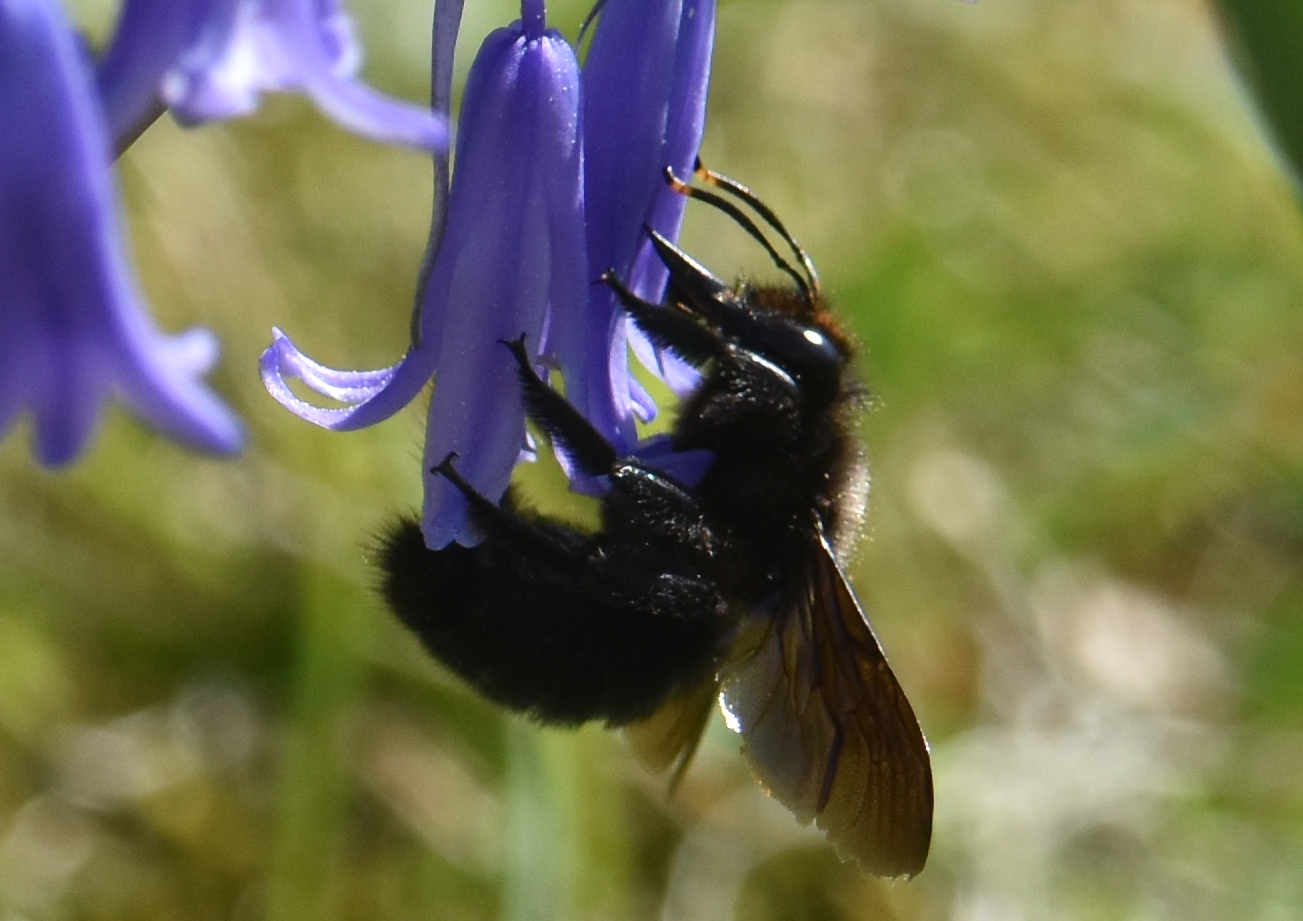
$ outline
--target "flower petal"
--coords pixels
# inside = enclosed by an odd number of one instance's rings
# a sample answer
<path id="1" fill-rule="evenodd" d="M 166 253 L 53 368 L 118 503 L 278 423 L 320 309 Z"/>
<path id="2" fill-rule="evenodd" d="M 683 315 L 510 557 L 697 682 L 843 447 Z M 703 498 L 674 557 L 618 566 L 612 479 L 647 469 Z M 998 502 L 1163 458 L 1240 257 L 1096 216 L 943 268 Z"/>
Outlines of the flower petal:
<path id="1" fill-rule="evenodd" d="M 342 371 L 331 369 L 314 361 L 298 350 L 279 329 L 273 332 L 273 342 L 261 357 L 260 370 L 264 386 L 275 399 L 300 417 L 322 427 L 337 431 L 357 430 L 387 419 L 410 402 L 430 380 L 438 351 L 425 345 L 413 346 L 401 362 L 386 368 L 369 371 Z M 288 385 L 287 379 L 301 380 L 320 395 L 346 404 L 345 408 L 322 408 L 306 402 L 295 395 Z"/>
<path id="2" fill-rule="evenodd" d="M 585 67 L 585 193 L 589 263 L 597 273 L 612 268 L 638 295 L 659 301 L 667 276 L 650 263 L 635 263 L 646 246 L 645 226 L 651 226 L 672 239 L 677 238 L 684 207 L 683 197 L 667 189 L 663 170 L 668 166 L 680 174 L 690 173 L 702 135 L 714 20 L 714 0 L 606 0 Z M 632 409 L 638 403 L 627 367 L 628 320 L 608 287 L 595 284 L 588 294 L 588 310 L 579 321 L 558 329 L 557 351 L 567 372 L 567 397 L 624 451 L 632 451 L 637 442 Z M 664 356 L 668 379 L 681 386 L 684 380 L 695 381 L 695 373 L 672 356 Z M 592 361 L 593 354 L 607 354 L 606 361 Z"/>
<path id="3" fill-rule="evenodd" d="M 199 380 L 218 354 L 215 341 L 203 330 L 169 338 L 154 327 L 137 296 L 120 237 L 110 173 L 108 136 L 78 44 L 57 3 L 46 0 L 5 0 L 0 5 L 0 123 L 5 125 L 6 143 L 0 145 L 0 366 L 5 367 L 0 417 L 7 424 L 24 405 L 33 413 L 38 459 L 50 465 L 70 462 L 83 450 L 97 422 L 101 404 L 110 393 L 123 399 L 152 426 L 172 437 L 206 450 L 228 454 L 241 448 L 243 436 L 237 417 Z"/>
<path id="4" fill-rule="evenodd" d="M 583 231 L 581 148 L 579 134 L 579 70 L 571 47 L 553 31 L 532 39 L 519 23 L 489 35 L 472 66 L 465 90 L 445 236 L 428 281 L 421 324 L 422 334 L 441 340 L 436 388 L 431 407 L 425 455 L 428 469 L 456 451 L 458 471 L 481 492 L 495 499 L 503 494 L 525 442 L 524 414 L 515 362 L 501 341 L 525 336 L 528 343 L 547 348 L 542 332 L 563 312 L 584 304 L 588 280 Z M 423 524 L 428 546 L 440 548 L 455 540 L 468 544 L 476 539 L 462 497 L 440 476 L 427 472 Z"/>
<path id="5" fill-rule="evenodd" d="M 410 402 L 429 381 L 438 358 L 442 307 L 436 304 L 425 318 L 427 298 L 422 300 L 412 321 L 412 343 L 404 359 L 391 367 L 369 371 L 340 371 L 318 364 L 299 350 L 279 329 L 273 329 L 273 341 L 261 358 L 260 369 L 264 386 L 273 397 L 303 419 L 333 430 L 354 430 L 384 420 Z M 451 96 L 452 60 L 462 12 L 462 0 L 436 0 L 432 63 L 432 106 L 439 120 L 445 122 Z M 433 221 L 428 246 L 420 274 L 420 286 L 424 291 L 440 248 L 447 216 L 448 155 L 444 149 L 434 150 L 436 184 Z M 289 379 L 300 380 L 319 395 L 346 404 L 341 408 L 318 407 L 301 399 L 289 388 Z"/>
<path id="6" fill-rule="evenodd" d="M 704 449 L 694 449 L 674 452 L 671 438 L 667 435 L 657 435 L 641 442 L 635 452 L 638 459 L 649 466 L 666 474 L 679 483 L 689 488 L 695 487 L 705 475 L 715 460 L 715 452 Z"/>
<path id="7" fill-rule="evenodd" d="M 233 25 L 237 0 L 215 0 L 209 3 L 190 3 L 179 0 L 127 0 L 123 4 L 114 36 L 97 66 L 97 81 L 111 137 L 120 142 L 135 135 L 140 125 L 150 117 L 159 97 L 162 78 L 189 47 L 219 47 L 226 43 Z M 207 40 L 195 41 L 196 33 L 207 36 Z"/>
<path id="8" fill-rule="evenodd" d="M 157 98 L 170 106 L 178 119 L 188 124 L 252 113 L 263 91 L 304 92 L 331 118 L 347 129 L 379 141 L 435 150 L 446 148 L 448 141 L 447 121 L 426 108 L 394 100 L 376 92 L 355 79 L 362 52 L 340 0 L 125 0 L 117 30 L 99 68 L 99 83 L 115 138 L 123 138 L 144 118 Z"/>
<path id="9" fill-rule="evenodd" d="M 579 134 L 580 73 L 571 47 L 556 33 L 528 34 L 519 22 L 487 37 L 468 75 L 459 129 L 456 168 L 449 193 L 439 247 L 427 272 L 412 345 L 402 362 L 389 368 L 364 372 L 333 371 L 309 359 L 278 330 L 261 363 L 264 385 L 278 401 L 306 420 L 337 430 L 358 428 L 383 419 L 411 400 L 438 369 L 426 441 L 426 494 L 423 517 L 427 543 L 433 547 L 476 540 L 463 497 L 440 476 L 427 472 L 451 452 L 459 455 L 458 471 L 482 493 L 497 498 L 504 493 L 514 465 L 529 448 L 516 364 L 502 342 L 522 336 L 536 349 L 547 348 L 545 332 L 556 314 L 583 308 L 587 291 L 582 195 L 582 157 Z M 348 404 L 342 408 L 316 407 L 298 398 L 288 386 L 295 378 L 322 396 Z"/>

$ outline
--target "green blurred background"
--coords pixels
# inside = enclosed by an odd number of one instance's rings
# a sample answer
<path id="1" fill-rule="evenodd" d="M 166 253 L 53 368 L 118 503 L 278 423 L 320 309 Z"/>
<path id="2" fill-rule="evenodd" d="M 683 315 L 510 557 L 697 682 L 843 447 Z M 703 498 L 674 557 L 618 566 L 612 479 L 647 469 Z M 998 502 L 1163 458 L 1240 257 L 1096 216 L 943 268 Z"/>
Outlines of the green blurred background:
<path id="1" fill-rule="evenodd" d="M 722 0 L 705 161 L 755 187 L 808 245 L 862 350 L 877 404 L 862 424 L 876 472 L 867 529 L 850 573 L 934 746 L 938 822 L 930 866 L 911 883 L 866 879 L 760 792 L 719 720 L 675 798 L 634 762 L 615 732 L 541 730 L 483 704 L 428 660 L 376 600 L 369 550 L 388 520 L 419 503 L 421 407 L 363 433 L 329 434 L 290 416 L 261 391 L 255 362 L 276 323 L 314 357 L 338 367 L 380 367 L 401 355 L 429 213 L 429 163 L 343 134 L 299 99 L 272 98 L 253 120 L 187 132 L 161 121 L 120 161 L 131 239 L 144 288 L 167 330 L 202 322 L 221 333 L 226 352 L 215 383 L 248 418 L 252 446 L 234 463 L 191 457 L 114 410 L 84 462 L 62 474 L 36 468 L 22 427 L 0 443 L 0 910 L 3 919 L 936 919 L 1281 919 L 1303 917 L 1303 256 L 1300 209 L 1246 89 L 1233 74 L 1216 11 L 1202 0 Z M 412 100 L 424 98 L 429 9 L 423 0 L 354 2 L 373 83 Z M 1289 154 L 1293 97 L 1282 89 L 1303 45 L 1294 4 L 1241 2 L 1243 49 Z M 719 272 L 773 276 L 754 244 L 715 214 L 691 210 L 684 244 Z M 511 3 L 468 0 L 460 70 L 488 28 L 512 18 Z M 527 489 L 563 506 L 556 471 L 529 469 Z M 83 2 L 78 13 L 92 35 L 102 35 L 115 5 Z M 573 37 L 585 4 L 554 2 L 552 21 Z"/>

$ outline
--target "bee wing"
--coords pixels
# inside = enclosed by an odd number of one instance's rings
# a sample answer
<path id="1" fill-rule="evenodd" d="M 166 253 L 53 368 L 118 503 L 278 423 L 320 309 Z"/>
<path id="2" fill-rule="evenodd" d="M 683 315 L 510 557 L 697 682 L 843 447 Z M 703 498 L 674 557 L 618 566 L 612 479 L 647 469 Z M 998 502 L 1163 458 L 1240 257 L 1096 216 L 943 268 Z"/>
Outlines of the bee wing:
<path id="1" fill-rule="evenodd" d="M 674 790 L 694 755 L 720 692 L 719 680 L 712 675 L 706 680 L 682 690 L 670 698 L 648 717 L 624 727 L 626 738 L 635 755 L 646 768 L 658 773 L 671 768 L 670 791 Z"/>
<path id="2" fill-rule="evenodd" d="M 923 868 L 929 848 L 934 803 L 929 749 L 912 710 L 821 530 L 805 584 L 783 603 L 723 675 L 722 702 L 731 728 L 743 734 L 743 750 L 767 792 L 790 809 L 803 824 L 814 820 L 844 857 L 854 857 L 865 870 L 881 876 L 914 875 Z"/>

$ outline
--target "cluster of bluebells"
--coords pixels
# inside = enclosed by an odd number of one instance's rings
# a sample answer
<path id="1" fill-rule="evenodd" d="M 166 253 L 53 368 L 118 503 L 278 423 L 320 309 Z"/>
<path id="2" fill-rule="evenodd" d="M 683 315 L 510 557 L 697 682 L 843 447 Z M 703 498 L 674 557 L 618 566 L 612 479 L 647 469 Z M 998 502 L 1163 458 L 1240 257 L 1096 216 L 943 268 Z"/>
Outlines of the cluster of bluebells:
<path id="1" fill-rule="evenodd" d="M 56 0 L 0 0 L 0 406 L 0 433 L 25 410 L 32 420 L 37 458 L 48 466 L 68 463 L 86 448 L 107 396 L 117 397 L 159 432 L 203 451 L 236 454 L 244 438 L 239 420 L 202 380 L 218 354 L 215 339 L 202 328 L 169 337 L 153 324 L 132 277 L 113 186 L 113 159 L 164 110 L 188 126 L 248 114 L 266 91 L 300 92 L 342 127 L 376 140 L 425 150 L 435 159 L 436 209 L 407 353 L 397 364 L 375 371 L 337 371 L 311 360 L 277 329 L 260 365 L 270 394 L 301 418 L 335 431 L 365 427 L 393 415 L 435 379 L 426 444 L 424 530 L 430 547 L 475 540 L 462 497 L 427 469 L 454 451 L 462 474 L 485 495 L 500 496 L 528 443 L 514 362 L 500 341 L 524 337 L 542 366 L 560 370 L 569 398 L 622 453 L 636 453 L 690 476 L 702 459 L 672 455 L 661 443 L 638 441 L 636 426 L 656 409 L 628 370 L 629 348 L 678 390 L 691 385 L 692 371 L 655 350 L 630 327 L 610 288 L 594 281 L 610 269 L 643 298 L 659 299 L 667 275 L 648 244 L 647 227 L 675 239 L 685 201 L 664 184 L 664 169 L 690 173 L 702 132 L 714 23 L 714 0 L 600 0 L 585 61 L 547 21 L 544 0 L 521 0 L 519 20 L 488 35 L 476 54 L 465 89 L 450 171 L 448 101 L 463 0 L 435 0 L 431 107 L 388 99 L 356 79 L 361 54 L 341 0 L 123 0 L 114 35 L 97 54 L 87 49 Z M 292 378 L 337 405 L 328 409 L 300 399 L 287 384 Z"/>

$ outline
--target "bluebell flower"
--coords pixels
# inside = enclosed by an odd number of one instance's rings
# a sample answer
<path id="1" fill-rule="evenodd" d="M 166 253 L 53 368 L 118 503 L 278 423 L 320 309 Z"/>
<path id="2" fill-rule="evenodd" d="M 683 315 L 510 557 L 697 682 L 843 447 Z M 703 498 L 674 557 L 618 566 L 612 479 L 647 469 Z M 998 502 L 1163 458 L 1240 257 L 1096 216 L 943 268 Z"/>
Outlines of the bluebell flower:
<path id="1" fill-rule="evenodd" d="M 525 335 L 532 347 L 541 347 L 549 306 L 583 303 L 589 280 L 584 250 L 579 112 L 580 74 L 572 49 L 559 34 L 545 30 L 541 4 L 526 1 L 522 20 L 491 34 L 480 49 L 466 81 L 444 236 L 426 281 L 416 338 L 401 364 L 374 372 L 335 372 L 312 363 L 279 334 L 263 359 L 264 380 L 272 394 L 304 418 L 330 428 L 351 429 L 373 424 L 410 402 L 437 370 L 438 381 L 431 410 L 425 456 L 440 458 L 455 450 L 466 460 L 461 473 L 485 494 L 501 496 L 525 441 L 524 416 L 514 362 L 499 340 Z M 438 548 L 458 538 L 471 539 L 462 500 L 439 476 L 427 475 L 424 511 L 427 543 Z M 285 374 L 300 378 L 322 394 L 352 405 L 346 409 L 320 409 L 298 400 L 285 386 Z"/>
<path id="2" fill-rule="evenodd" d="M 428 546 L 475 542 L 463 497 L 428 469 L 455 450 L 460 473 L 486 496 L 501 497 L 526 446 L 524 415 L 513 361 L 498 340 L 524 336 L 564 377 L 566 394 L 622 452 L 663 455 L 664 444 L 639 445 L 633 419 L 649 417 L 655 407 L 628 374 L 626 318 L 596 277 L 610 267 L 645 296 L 659 300 L 666 278 L 649 259 L 641 259 L 648 225 L 676 238 L 683 204 L 665 185 L 664 167 L 688 174 L 700 140 L 714 13 L 713 0 L 606 0 L 583 75 L 569 46 L 559 34 L 545 29 L 542 0 L 522 0 L 522 20 L 488 37 L 472 66 L 464 96 L 444 235 L 428 273 L 411 346 L 401 363 L 375 371 L 334 371 L 308 359 L 278 331 L 263 359 L 263 381 L 274 397 L 308 421 L 333 429 L 356 429 L 388 417 L 415 397 L 432 375 L 436 378 L 425 449 L 426 472 L 423 526 Z M 317 393 L 345 404 L 343 408 L 318 408 L 292 394 L 285 379 L 300 379 Z M 629 80 L 622 68 L 642 75 Z"/>
<path id="3" fill-rule="evenodd" d="M 321 110 L 345 128 L 378 141 L 437 150 L 447 146 L 447 121 L 427 109 L 385 97 L 354 79 L 361 62 L 361 49 L 340 0 L 125 0 L 114 36 L 98 67 L 98 80 L 112 135 L 119 144 L 132 136 L 160 102 L 185 124 L 250 114 L 256 107 L 261 93 L 269 91 L 299 91 L 310 97 Z"/>
<path id="4" fill-rule="evenodd" d="M 641 298 L 659 302 L 669 274 L 651 247 L 647 226 L 676 241 L 687 200 L 667 186 L 665 167 L 684 177 L 691 175 L 703 133 L 715 19 L 715 0 L 605 0 L 584 69 L 585 210 L 589 263 L 599 273 L 611 268 Z M 642 362 L 681 394 L 696 382 L 696 371 L 670 354 L 657 354 L 639 331 L 631 326 L 609 286 L 591 286 L 586 311 L 566 314 L 575 327 L 565 344 L 575 349 L 573 357 L 561 352 L 562 366 L 582 371 L 567 377 L 567 397 L 626 454 L 636 449 L 634 418 L 649 419 L 656 408 L 629 373 L 626 352 L 630 338 Z"/>
<path id="5" fill-rule="evenodd" d="M 204 329 L 173 337 L 162 334 L 152 323 L 137 294 L 121 240 L 111 175 L 109 138 L 95 94 L 92 74 L 57 0 L 0 0 L 0 273 L 0 432 L 26 409 L 34 422 L 36 456 L 47 465 L 63 464 L 75 459 L 87 444 L 107 396 L 120 397 L 152 427 L 189 445 L 224 454 L 240 449 L 243 431 L 234 415 L 200 379 L 217 356 L 216 340 Z"/>

